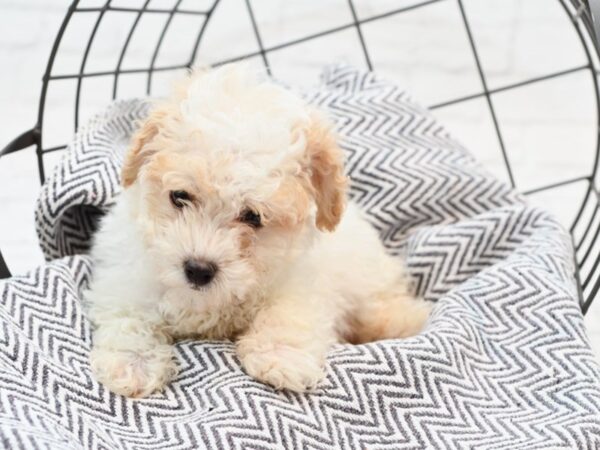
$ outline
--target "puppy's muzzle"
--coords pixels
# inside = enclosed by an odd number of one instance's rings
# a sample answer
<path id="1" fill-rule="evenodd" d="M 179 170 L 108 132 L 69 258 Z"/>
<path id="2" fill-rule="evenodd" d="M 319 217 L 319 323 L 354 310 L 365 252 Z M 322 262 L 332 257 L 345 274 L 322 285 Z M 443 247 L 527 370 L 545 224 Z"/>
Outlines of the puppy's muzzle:
<path id="1" fill-rule="evenodd" d="M 218 267 L 213 263 L 200 260 L 187 260 L 184 264 L 184 270 L 187 280 L 195 287 L 201 287 L 207 285 L 212 281 L 218 271 Z"/>

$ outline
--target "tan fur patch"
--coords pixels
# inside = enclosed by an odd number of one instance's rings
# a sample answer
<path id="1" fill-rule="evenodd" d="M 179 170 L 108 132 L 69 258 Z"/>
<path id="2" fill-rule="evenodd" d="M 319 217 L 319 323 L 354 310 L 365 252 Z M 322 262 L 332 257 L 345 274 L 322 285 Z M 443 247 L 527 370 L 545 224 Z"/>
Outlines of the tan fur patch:
<path id="1" fill-rule="evenodd" d="M 238 223 L 237 227 L 241 228 L 239 239 L 239 245 L 241 257 L 246 259 L 250 258 L 251 254 L 250 250 L 255 241 L 255 237 L 253 232 L 246 226 L 239 224 Z"/>
<path id="2" fill-rule="evenodd" d="M 122 183 L 124 187 L 128 187 L 135 181 L 142 166 L 150 155 L 155 153 L 146 147 L 149 142 L 156 137 L 160 131 L 161 123 L 167 115 L 168 111 L 161 109 L 155 109 L 142 124 L 139 130 L 134 134 L 128 151 L 126 155 L 122 171 Z"/>
<path id="3" fill-rule="evenodd" d="M 286 228 L 293 228 L 304 222 L 309 215 L 311 203 L 309 194 L 299 180 L 293 177 L 287 177 L 282 182 L 279 188 L 268 202 L 265 209 L 268 217 L 269 224 Z"/>
<path id="4" fill-rule="evenodd" d="M 386 339 L 410 337 L 420 332 L 430 312 L 432 304 L 421 299 L 417 299 L 408 292 L 406 283 L 375 295 L 348 319 L 348 329 L 345 338 L 349 343 L 360 344 Z"/>
<path id="5" fill-rule="evenodd" d="M 307 149 L 309 160 L 312 186 L 314 190 L 317 207 L 316 225 L 321 230 L 333 231 L 340 221 L 345 207 L 346 199 L 347 179 L 344 174 L 343 165 L 343 154 L 337 143 L 337 140 L 328 123 L 319 113 L 313 112 L 311 116 L 311 124 L 307 131 Z"/>

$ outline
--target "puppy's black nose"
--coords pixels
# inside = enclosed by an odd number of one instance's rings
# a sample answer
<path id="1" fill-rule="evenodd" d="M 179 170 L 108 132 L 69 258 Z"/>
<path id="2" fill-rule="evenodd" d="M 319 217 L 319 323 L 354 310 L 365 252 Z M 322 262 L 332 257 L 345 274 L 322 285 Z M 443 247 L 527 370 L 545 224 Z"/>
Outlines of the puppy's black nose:
<path id="1" fill-rule="evenodd" d="M 217 267 L 215 264 L 208 262 L 196 260 L 187 260 L 184 265 L 184 272 L 189 282 L 195 286 L 203 286 L 211 282 L 217 271 Z"/>

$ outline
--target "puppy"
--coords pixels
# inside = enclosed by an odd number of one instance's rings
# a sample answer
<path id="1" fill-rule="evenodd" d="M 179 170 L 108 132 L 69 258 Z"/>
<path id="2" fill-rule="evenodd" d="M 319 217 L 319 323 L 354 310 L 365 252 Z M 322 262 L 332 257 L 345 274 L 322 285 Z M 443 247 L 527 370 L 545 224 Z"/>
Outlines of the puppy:
<path id="1" fill-rule="evenodd" d="M 346 205 L 347 180 L 343 168 L 343 155 L 326 120 L 294 94 L 270 82 L 261 81 L 238 64 L 191 74 L 168 100 L 156 105 L 132 140 L 122 171 L 123 191 L 113 209 L 103 219 L 92 250 L 96 273 L 87 296 L 90 317 L 95 326 L 90 364 L 97 379 L 115 393 L 140 398 L 164 387 L 177 373 L 172 343 L 179 338 L 234 339 L 239 360 L 249 376 L 278 388 L 302 391 L 315 387 L 323 377 L 327 352 L 335 342 L 363 343 L 375 340 L 410 336 L 420 331 L 430 312 L 430 303 L 413 297 L 401 261 L 387 255 L 377 235 L 352 204 Z"/>

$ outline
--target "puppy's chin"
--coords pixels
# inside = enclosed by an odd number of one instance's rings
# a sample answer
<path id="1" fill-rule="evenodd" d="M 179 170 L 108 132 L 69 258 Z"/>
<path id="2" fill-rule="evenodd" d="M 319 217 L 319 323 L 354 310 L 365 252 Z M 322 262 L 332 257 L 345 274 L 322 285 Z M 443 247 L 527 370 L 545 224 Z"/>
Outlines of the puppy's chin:
<path id="1" fill-rule="evenodd" d="M 185 285 L 177 287 L 169 287 L 165 290 L 161 300 L 162 306 L 174 311 L 181 311 L 182 314 L 187 314 L 191 312 L 200 313 L 215 309 L 216 305 L 230 303 L 233 299 L 223 292 L 219 292 L 217 289 L 206 287 L 198 289 Z"/>

